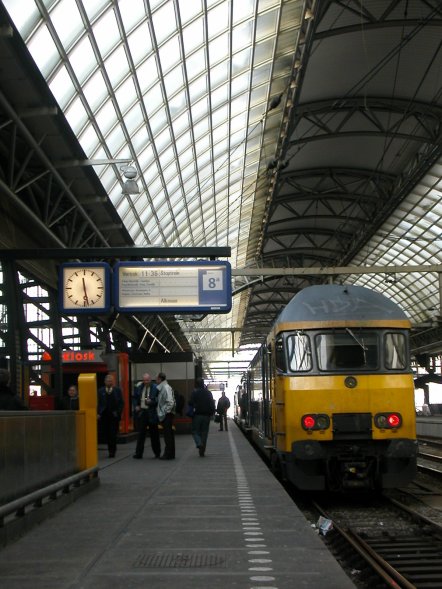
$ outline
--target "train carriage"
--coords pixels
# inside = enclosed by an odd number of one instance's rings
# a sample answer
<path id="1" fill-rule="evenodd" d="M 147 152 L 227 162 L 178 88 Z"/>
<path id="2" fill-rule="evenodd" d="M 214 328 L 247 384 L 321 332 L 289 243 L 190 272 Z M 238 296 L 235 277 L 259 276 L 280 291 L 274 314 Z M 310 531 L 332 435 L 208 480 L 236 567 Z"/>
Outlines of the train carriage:
<path id="1" fill-rule="evenodd" d="M 378 292 L 354 285 L 319 285 L 305 288 L 294 297 L 278 317 L 266 341 L 252 362 L 244 383 L 248 405 L 241 423 L 260 447 L 270 458 L 273 469 L 300 489 L 315 490 L 383 489 L 405 484 L 415 477 L 417 451 L 413 377 L 410 367 L 409 335 L 410 323 L 405 314 L 397 305 Z"/>

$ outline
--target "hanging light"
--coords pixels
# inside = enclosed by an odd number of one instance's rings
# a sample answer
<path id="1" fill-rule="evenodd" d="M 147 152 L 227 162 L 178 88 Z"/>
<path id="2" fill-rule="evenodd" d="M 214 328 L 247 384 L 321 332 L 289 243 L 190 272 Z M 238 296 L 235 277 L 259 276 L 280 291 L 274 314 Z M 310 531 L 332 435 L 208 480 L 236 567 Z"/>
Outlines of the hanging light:
<path id="1" fill-rule="evenodd" d="M 129 165 L 126 166 L 122 166 L 120 169 L 123 173 L 123 174 L 126 179 L 123 185 L 122 194 L 139 194 L 140 190 L 138 185 L 135 179 L 137 175 L 136 167 Z"/>

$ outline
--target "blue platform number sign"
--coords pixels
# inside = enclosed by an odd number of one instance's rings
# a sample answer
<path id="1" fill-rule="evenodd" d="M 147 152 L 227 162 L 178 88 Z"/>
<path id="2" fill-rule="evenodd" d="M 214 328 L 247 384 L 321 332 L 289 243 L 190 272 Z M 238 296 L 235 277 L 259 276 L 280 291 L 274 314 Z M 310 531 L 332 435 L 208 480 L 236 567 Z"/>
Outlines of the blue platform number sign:
<path id="1" fill-rule="evenodd" d="M 214 306 L 219 305 L 226 306 L 226 275 L 225 268 L 218 268 L 216 269 L 199 269 L 198 276 L 199 304 Z"/>

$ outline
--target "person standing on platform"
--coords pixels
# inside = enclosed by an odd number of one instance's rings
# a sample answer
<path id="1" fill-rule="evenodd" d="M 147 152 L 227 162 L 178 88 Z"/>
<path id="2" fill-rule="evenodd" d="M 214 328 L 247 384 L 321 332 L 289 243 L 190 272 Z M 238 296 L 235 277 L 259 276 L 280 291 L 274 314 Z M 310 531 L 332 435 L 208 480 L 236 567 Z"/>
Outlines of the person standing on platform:
<path id="1" fill-rule="evenodd" d="M 227 412 L 230 405 L 230 400 L 226 396 L 224 391 L 222 391 L 222 394 L 218 401 L 216 411 L 220 416 L 220 424 L 219 431 L 223 431 L 223 425 L 226 432 L 228 431 L 227 420 Z"/>
<path id="2" fill-rule="evenodd" d="M 13 392 L 9 385 L 10 379 L 10 372 L 6 369 L 0 369 L 0 411 L 8 410 L 15 411 L 22 410 L 26 410 L 27 408 L 22 402 L 19 396 Z"/>
<path id="3" fill-rule="evenodd" d="M 104 382 L 104 386 L 98 389 L 98 398 L 97 417 L 101 425 L 103 435 L 107 444 L 110 458 L 115 457 L 116 451 L 116 446 L 118 430 L 124 403 L 121 388 L 114 386 L 114 377 L 110 374 L 106 374 Z"/>
<path id="4" fill-rule="evenodd" d="M 161 445 L 158 426 L 157 404 L 158 392 L 157 386 L 151 382 L 151 377 L 149 373 L 143 374 L 142 383 L 137 386 L 134 391 L 135 411 L 137 416 L 138 430 L 138 435 L 135 453 L 133 458 L 137 459 L 141 459 L 143 455 L 147 428 L 148 426 L 151 445 L 155 458 L 160 458 L 161 452 Z"/>
<path id="5" fill-rule="evenodd" d="M 70 385 L 67 392 L 68 395 L 66 399 L 65 406 L 67 410 L 78 410 L 79 408 L 79 397 L 78 390 L 76 385 Z"/>
<path id="6" fill-rule="evenodd" d="M 157 411 L 159 421 L 163 428 L 164 442 L 165 445 L 164 452 L 160 459 L 165 460 L 171 460 L 175 458 L 175 444 L 173 426 L 173 422 L 175 406 L 175 400 L 173 391 L 166 379 L 165 373 L 160 372 L 156 378 L 158 392 Z"/>
<path id="7" fill-rule="evenodd" d="M 192 419 L 192 435 L 199 453 L 202 458 L 205 454 L 211 417 L 215 414 L 215 403 L 212 394 L 205 384 L 203 378 L 196 378 L 196 387 L 193 391 L 189 401 L 189 406 L 193 407 L 194 412 Z"/>

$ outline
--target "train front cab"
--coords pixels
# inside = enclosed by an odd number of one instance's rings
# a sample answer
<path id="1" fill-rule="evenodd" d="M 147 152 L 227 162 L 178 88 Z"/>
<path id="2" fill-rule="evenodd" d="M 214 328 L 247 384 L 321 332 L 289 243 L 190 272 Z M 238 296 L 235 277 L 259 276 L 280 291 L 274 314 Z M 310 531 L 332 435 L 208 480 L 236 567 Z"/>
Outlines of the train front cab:
<path id="1" fill-rule="evenodd" d="M 408 331 L 399 329 L 355 326 L 331 329 L 297 330 L 279 333 L 274 340 L 274 349 L 264 355 L 267 371 L 271 373 L 272 436 L 274 453 L 273 462 L 277 462 L 285 477 L 299 489 L 314 490 L 378 489 L 396 487 L 407 483 L 415 477 L 417 449 L 415 426 L 414 387 L 408 359 Z"/>

